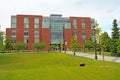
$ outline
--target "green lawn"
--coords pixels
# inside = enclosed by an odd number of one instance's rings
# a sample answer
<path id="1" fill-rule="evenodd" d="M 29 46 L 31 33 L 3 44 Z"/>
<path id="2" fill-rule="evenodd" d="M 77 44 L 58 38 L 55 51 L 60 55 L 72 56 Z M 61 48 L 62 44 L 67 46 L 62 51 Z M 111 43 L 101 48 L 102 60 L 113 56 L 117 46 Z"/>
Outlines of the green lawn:
<path id="1" fill-rule="evenodd" d="M 111 53 L 112 52 L 104 52 L 104 55 L 107 56 L 112 56 Z M 95 54 L 95 51 L 86 51 L 85 53 L 91 54 Z M 98 50 L 97 53 L 99 55 L 103 55 L 102 54 L 102 51 L 101 54 L 100 53 Z"/>
<path id="2" fill-rule="evenodd" d="M 15 54 L 0 54 L 0 80 L 120 80 L 120 63 L 106 62 L 106 67 L 103 67 L 103 62 L 101 61 L 97 61 L 90 59 L 75 56 L 61 53 L 39 53 L 41 54 L 33 53 L 27 53 L 21 54 L 23 53 L 19 53 Z M 79 67 L 79 63 L 82 63 L 80 62 L 85 62 L 86 64 L 86 66 L 84 67 Z"/>

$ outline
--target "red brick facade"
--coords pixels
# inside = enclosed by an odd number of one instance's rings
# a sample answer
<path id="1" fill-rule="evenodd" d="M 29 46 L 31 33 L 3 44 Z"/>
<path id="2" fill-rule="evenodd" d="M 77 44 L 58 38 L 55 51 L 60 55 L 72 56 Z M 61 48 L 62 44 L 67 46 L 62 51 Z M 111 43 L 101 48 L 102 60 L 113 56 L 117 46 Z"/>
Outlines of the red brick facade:
<path id="1" fill-rule="evenodd" d="M 16 18 L 16 28 L 7 28 L 6 31 L 6 36 L 10 38 L 11 38 L 12 34 L 12 30 L 16 30 L 16 42 L 24 42 L 24 30 L 28 30 L 29 32 L 28 36 L 29 42 L 27 43 L 28 49 L 29 50 L 33 50 L 33 47 L 32 46 L 34 42 L 34 32 L 35 30 L 39 30 L 40 31 L 39 36 L 39 40 L 40 42 L 44 42 L 46 45 L 45 50 L 49 50 L 50 48 L 50 28 L 42 28 L 42 18 L 43 18 L 42 16 L 30 15 L 17 15 Z M 84 44 L 84 41 L 82 39 L 82 31 L 83 31 L 81 22 L 83 18 L 85 20 L 85 24 L 86 26 L 84 31 L 86 32 L 86 38 L 87 40 L 90 36 L 91 37 L 92 32 L 91 25 L 91 18 L 81 17 L 70 17 L 70 21 L 71 27 L 70 29 L 64 29 L 64 39 L 67 43 L 66 48 L 71 45 L 71 39 L 73 35 L 73 25 L 72 27 L 73 23 L 73 19 L 76 19 L 77 21 L 77 37 L 78 35 L 77 40 L 77 42 L 80 44 Z M 29 18 L 29 28 L 24 28 L 24 19 L 25 17 Z M 34 18 L 39 18 L 39 28 L 34 28 Z"/>

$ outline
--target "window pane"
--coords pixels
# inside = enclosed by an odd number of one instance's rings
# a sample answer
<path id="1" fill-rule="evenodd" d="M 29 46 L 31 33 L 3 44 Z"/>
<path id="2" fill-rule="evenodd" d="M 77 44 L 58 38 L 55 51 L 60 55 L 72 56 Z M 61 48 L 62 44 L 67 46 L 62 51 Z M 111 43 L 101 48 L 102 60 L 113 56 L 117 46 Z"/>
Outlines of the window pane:
<path id="1" fill-rule="evenodd" d="M 12 30 L 12 36 L 16 36 L 16 30 Z"/>
<path id="2" fill-rule="evenodd" d="M 29 24 L 28 26 L 28 23 L 24 23 L 24 28 L 28 28 Z"/>
<path id="3" fill-rule="evenodd" d="M 39 24 L 34 24 L 34 28 L 39 28 Z"/>
<path id="4" fill-rule="evenodd" d="M 85 29 L 85 23 L 82 23 L 82 29 Z"/>
<path id="5" fill-rule="evenodd" d="M 11 28 L 16 28 L 16 23 L 12 23 L 11 26 Z"/>
<path id="6" fill-rule="evenodd" d="M 82 19 L 82 23 L 85 23 L 85 21 L 86 20 Z"/>
<path id="7" fill-rule="evenodd" d="M 82 31 L 82 40 L 85 41 L 86 39 L 86 35 L 85 31 Z"/>
<path id="8" fill-rule="evenodd" d="M 77 26 L 75 25 L 73 26 L 76 31 L 77 27 Z"/>
<path id="9" fill-rule="evenodd" d="M 35 30 L 34 33 L 35 36 L 39 36 L 39 31 L 37 30 Z"/>
<path id="10" fill-rule="evenodd" d="M 39 37 L 34 37 L 34 41 L 35 43 L 39 42 Z"/>
<path id="11" fill-rule="evenodd" d="M 86 35 L 82 35 L 82 40 L 85 41 L 86 39 Z"/>
<path id="12" fill-rule="evenodd" d="M 73 19 L 73 26 L 76 26 L 77 24 L 77 20 L 75 19 Z"/>
<path id="13" fill-rule="evenodd" d="M 91 29 L 94 29 L 94 23 L 95 23 L 94 19 L 91 19 Z"/>
<path id="14" fill-rule="evenodd" d="M 11 19 L 11 23 L 16 23 L 16 16 L 12 16 Z"/>
<path id="15" fill-rule="evenodd" d="M 38 23 L 39 25 L 39 18 L 34 18 L 34 23 Z"/>
<path id="16" fill-rule="evenodd" d="M 73 19 L 73 23 L 77 23 L 77 20 L 75 19 Z"/>
<path id="17" fill-rule="evenodd" d="M 47 17 L 43 17 L 42 20 L 42 28 L 49 28 L 50 24 L 50 18 Z"/>
<path id="18" fill-rule="evenodd" d="M 24 37 L 24 43 L 28 43 L 29 42 L 28 37 Z"/>
<path id="19" fill-rule="evenodd" d="M 24 23 L 29 23 L 29 19 L 28 18 L 24 18 Z"/>
<path id="20" fill-rule="evenodd" d="M 24 36 L 28 36 L 28 30 L 24 30 Z"/>
<path id="21" fill-rule="evenodd" d="M 71 24 L 69 23 L 65 23 L 65 28 L 71 28 Z"/>
<path id="22" fill-rule="evenodd" d="M 16 37 L 12 37 L 12 43 L 16 43 Z"/>

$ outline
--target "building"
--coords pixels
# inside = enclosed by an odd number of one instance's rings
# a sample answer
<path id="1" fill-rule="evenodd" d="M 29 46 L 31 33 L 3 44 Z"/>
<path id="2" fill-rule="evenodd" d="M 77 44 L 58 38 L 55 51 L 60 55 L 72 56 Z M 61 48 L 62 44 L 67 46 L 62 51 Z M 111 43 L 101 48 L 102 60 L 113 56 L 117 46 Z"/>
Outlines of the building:
<path id="1" fill-rule="evenodd" d="M 39 15 L 19 15 L 11 16 L 11 28 L 6 28 L 6 36 L 10 38 L 12 38 L 11 39 L 13 43 L 18 42 L 23 42 L 27 44 L 28 48 L 28 50 L 33 50 L 33 46 L 32 48 L 33 43 L 39 42 L 43 42 L 47 45 L 46 46 L 45 50 L 49 50 L 50 49 L 50 45 L 56 45 L 60 46 L 61 42 L 65 43 L 65 44 L 64 48 L 66 49 L 67 47 L 71 45 L 71 39 L 73 35 L 76 37 L 76 40 L 78 44 L 84 44 L 85 40 L 86 40 L 93 35 L 93 31 L 94 19 L 93 19 L 89 17 L 62 17 L 62 15 L 56 14 L 52 14 L 48 17 Z"/>

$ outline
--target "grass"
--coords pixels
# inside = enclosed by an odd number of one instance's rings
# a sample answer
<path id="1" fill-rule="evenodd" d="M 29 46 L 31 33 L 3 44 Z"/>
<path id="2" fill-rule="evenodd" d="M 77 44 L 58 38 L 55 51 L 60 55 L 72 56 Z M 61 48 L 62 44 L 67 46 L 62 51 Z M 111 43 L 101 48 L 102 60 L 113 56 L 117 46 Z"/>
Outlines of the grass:
<path id="1" fill-rule="evenodd" d="M 111 53 L 112 52 L 104 52 L 104 55 L 107 56 L 112 56 Z M 87 51 L 84 53 L 91 54 L 95 54 L 95 52 L 93 51 Z M 98 50 L 97 53 L 99 55 L 103 55 L 102 54 L 102 51 L 101 54 L 100 53 Z"/>
<path id="2" fill-rule="evenodd" d="M 96 61 L 94 60 L 81 57 L 79 57 L 71 55 L 59 53 L 39 53 L 41 54 L 33 53 L 20 53 L 16 54 L 16 53 L 14 54 L 0 54 L 0 80 L 120 80 L 119 74 L 120 70 L 120 65 L 119 63 L 107 62 L 106 63 L 106 67 L 103 67 L 103 62 L 101 61 Z M 79 67 L 79 64 L 83 62 L 87 63 L 85 67 Z"/>

